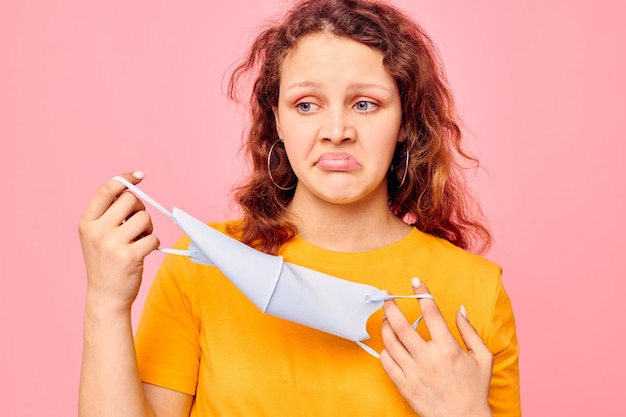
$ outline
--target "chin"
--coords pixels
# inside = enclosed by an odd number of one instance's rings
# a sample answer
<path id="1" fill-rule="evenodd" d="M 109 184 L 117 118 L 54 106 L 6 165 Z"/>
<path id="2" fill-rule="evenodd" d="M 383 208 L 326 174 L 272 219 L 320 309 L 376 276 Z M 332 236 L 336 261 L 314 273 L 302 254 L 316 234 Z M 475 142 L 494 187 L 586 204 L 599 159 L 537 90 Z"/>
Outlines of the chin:
<path id="1" fill-rule="evenodd" d="M 363 184 L 357 184 L 353 181 L 349 181 L 351 182 L 318 184 L 318 186 L 310 188 L 305 187 L 301 190 L 306 194 L 310 194 L 314 198 L 329 204 L 339 205 L 343 206 L 347 205 L 367 203 L 375 203 L 378 199 L 387 205 L 387 198 L 386 183 L 382 184 L 377 187 L 363 187 Z M 304 186 L 303 181 L 298 186 Z"/>
<path id="2" fill-rule="evenodd" d="M 375 193 L 352 192 L 348 193 L 344 193 L 326 194 L 320 197 L 328 203 L 342 206 L 349 205 L 365 203 L 371 203 L 375 200 L 374 195 Z M 386 203 L 386 196 L 385 201 Z"/>

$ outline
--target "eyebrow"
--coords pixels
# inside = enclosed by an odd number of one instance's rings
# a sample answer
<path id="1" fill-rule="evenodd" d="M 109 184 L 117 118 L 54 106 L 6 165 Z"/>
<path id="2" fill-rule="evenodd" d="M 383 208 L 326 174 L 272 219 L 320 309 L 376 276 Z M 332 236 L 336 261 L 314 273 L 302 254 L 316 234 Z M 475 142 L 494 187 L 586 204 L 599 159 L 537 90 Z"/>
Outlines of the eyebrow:
<path id="1" fill-rule="evenodd" d="M 390 92 L 391 88 L 380 84 L 374 83 L 362 83 L 358 82 L 356 83 L 352 83 L 348 85 L 348 90 L 365 89 L 369 89 L 371 88 L 385 91 L 386 92 Z M 306 81 L 293 83 L 284 89 L 289 90 L 299 88 L 305 88 L 310 87 L 317 88 L 321 88 L 321 84 L 316 82 Z"/>
<path id="2" fill-rule="evenodd" d="M 285 88 L 285 90 L 295 89 L 296 88 L 302 88 L 309 87 L 320 88 L 321 84 L 309 81 L 305 81 L 301 82 L 297 82 L 292 84 Z"/>

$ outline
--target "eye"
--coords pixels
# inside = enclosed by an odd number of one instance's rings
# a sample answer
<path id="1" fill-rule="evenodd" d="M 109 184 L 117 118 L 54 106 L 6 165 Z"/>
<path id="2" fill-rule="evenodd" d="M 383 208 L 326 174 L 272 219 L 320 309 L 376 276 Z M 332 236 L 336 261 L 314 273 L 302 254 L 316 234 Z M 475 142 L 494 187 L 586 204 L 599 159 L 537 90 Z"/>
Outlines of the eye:
<path id="1" fill-rule="evenodd" d="M 320 107 L 313 103 L 309 102 L 301 102 L 296 105 L 296 106 L 301 112 L 306 113 L 310 112 Z"/>
<path id="2" fill-rule="evenodd" d="M 358 101 L 354 106 L 355 109 L 362 112 L 368 112 L 376 109 L 378 107 L 375 103 L 367 101 Z"/>

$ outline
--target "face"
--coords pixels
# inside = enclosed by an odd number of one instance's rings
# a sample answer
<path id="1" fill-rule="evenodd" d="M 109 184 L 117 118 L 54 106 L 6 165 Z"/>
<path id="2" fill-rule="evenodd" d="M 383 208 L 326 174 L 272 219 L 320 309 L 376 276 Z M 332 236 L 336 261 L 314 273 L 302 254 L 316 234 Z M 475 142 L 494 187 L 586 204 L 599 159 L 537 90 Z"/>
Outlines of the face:
<path id="1" fill-rule="evenodd" d="M 351 39 L 317 32 L 301 38 L 294 49 L 285 57 L 281 65 L 279 103 L 274 110 L 279 138 L 283 139 L 290 163 L 299 180 L 294 199 L 306 197 L 336 204 L 348 204 L 372 198 L 387 202 L 386 176 L 397 143 L 402 114 L 399 92 L 395 80 L 383 67 L 383 53 Z"/>

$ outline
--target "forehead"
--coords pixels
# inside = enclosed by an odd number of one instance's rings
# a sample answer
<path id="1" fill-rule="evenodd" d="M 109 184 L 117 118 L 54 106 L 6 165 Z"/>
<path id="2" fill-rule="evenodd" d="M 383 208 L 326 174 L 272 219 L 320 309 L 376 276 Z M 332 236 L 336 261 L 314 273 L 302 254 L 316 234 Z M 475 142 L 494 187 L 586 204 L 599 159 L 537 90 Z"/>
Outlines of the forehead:
<path id="1" fill-rule="evenodd" d="M 313 33 L 301 37 L 290 51 L 286 54 L 281 63 L 280 70 L 281 83 L 296 80 L 315 79 L 321 81 L 341 80 L 347 78 L 354 78 L 375 79 L 379 82 L 395 83 L 393 79 L 384 66 L 383 61 L 384 55 L 381 51 L 351 39 L 326 33 Z"/>

